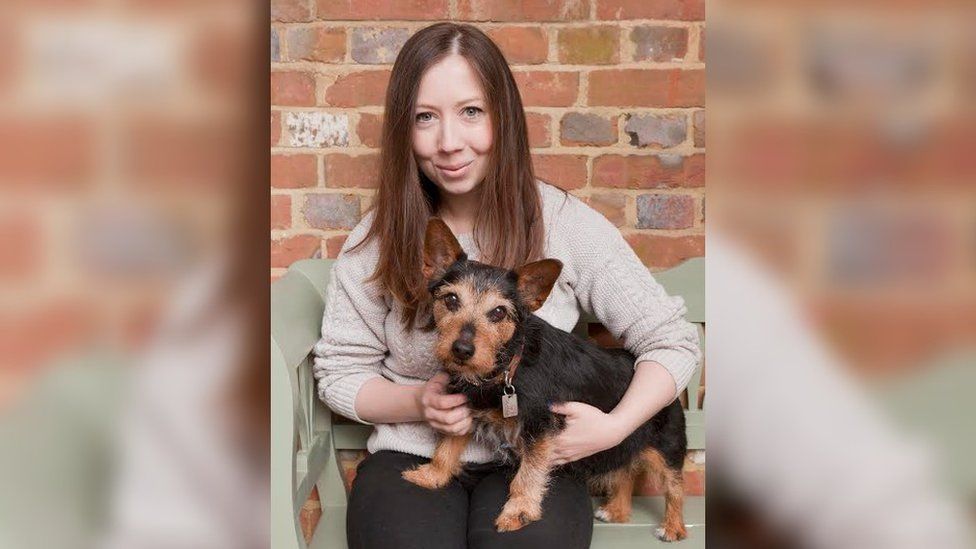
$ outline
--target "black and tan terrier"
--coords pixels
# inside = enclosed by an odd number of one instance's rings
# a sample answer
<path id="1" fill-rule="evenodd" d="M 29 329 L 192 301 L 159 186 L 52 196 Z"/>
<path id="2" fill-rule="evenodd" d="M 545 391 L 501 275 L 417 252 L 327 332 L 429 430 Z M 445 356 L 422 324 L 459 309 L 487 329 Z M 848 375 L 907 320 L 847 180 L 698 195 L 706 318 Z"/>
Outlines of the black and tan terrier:
<path id="1" fill-rule="evenodd" d="M 469 260 L 449 229 L 440 219 L 432 219 L 427 226 L 423 269 L 433 300 L 433 317 L 438 333 L 435 353 L 451 377 L 450 392 L 466 394 L 474 419 L 473 433 L 462 436 L 445 436 L 439 442 L 431 462 L 402 474 L 406 480 L 429 489 L 441 488 L 462 471 L 461 453 L 473 436 L 495 447 L 508 448 L 509 457 L 520 464 L 510 485 L 509 498 L 495 524 L 499 531 L 514 531 L 542 517 L 542 503 L 553 468 L 550 454 L 553 439 L 565 426 L 565 418 L 550 411 L 550 403 L 580 401 L 609 413 L 623 397 L 634 374 L 635 357 L 624 350 L 607 350 L 552 326 L 533 314 L 546 300 L 563 266 L 553 258 L 530 263 L 512 271 Z M 609 494 L 607 502 L 595 512 L 597 518 L 610 522 L 628 522 L 631 514 L 631 498 L 636 474 L 646 469 L 660 476 L 665 491 L 666 509 L 662 527 L 654 533 L 663 540 L 672 541 L 687 537 L 682 516 L 683 495 L 682 467 L 687 445 L 683 410 L 676 400 L 643 424 L 617 446 L 560 467 L 561 471 L 585 480 L 591 489 Z"/>

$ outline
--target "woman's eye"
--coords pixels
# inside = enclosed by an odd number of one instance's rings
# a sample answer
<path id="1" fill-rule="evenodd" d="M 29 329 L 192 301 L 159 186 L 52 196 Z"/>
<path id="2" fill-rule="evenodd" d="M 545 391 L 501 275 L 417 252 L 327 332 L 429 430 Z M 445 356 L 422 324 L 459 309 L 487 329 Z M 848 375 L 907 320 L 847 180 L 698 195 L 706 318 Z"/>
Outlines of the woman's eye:
<path id="1" fill-rule="evenodd" d="M 465 108 L 463 112 L 470 117 L 472 117 L 476 116 L 482 112 L 482 109 L 481 109 L 477 107 L 470 106 Z"/>
<path id="2" fill-rule="evenodd" d="M 489 320 L 494 323 L 500 322 L 502 320 L 507 316 L 507 312 L 505 308 L 500 306 L 489 312 L 488 317 Z"/>
<path id="3" fill-rule="evenodd" d="M 445 295 L 444 300 L 445 304 L 450 311 L 454 312 L 459 308 L 460 304 L 458 297 L 452 293 Z"/>
<path id="4" fill-rule="evenodd" d="M 416 121 L 419 122 L 427 122 L 431 120 L 432 120 L 432 113 L 428 112 L 421 112 L 423 113 L 419 113 L 416 117 Z"/>

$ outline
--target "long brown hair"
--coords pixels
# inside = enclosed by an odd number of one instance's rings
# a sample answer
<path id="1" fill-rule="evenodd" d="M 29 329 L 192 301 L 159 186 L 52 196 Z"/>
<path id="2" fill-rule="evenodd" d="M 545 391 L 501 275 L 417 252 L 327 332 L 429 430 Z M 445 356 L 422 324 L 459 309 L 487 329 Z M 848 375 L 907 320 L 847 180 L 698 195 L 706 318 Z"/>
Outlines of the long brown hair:
<path id="1" fill-rule="evenodd" d="M 426 284 L 421 273 L 423 237 L 428 219 L 437 212 L 439 205 L 438 189 L 419 169 L 413 153 L 412 138 L 415 107 L 420 81 L 427 69 L 452 53 L 465 57 L 479 77 L 492 123 L 493 141 L 487 173 L 482 184 L 482 203 L 475 221 L 474 237 L 484 262 L 510 269 L 541 256 L 544 236 L 541 203 L 530 156 L 525 117 L 517 86 L 501 51 L 482 31 L 470 25 L 450 23 L 438 23 L 420 30 L 405 43 L 394 64 L 385 102 L 379 190 L 372 207 L 375 215 L 367 234 L 352 250 L 378 237 L 380 259 L 370 281 L 379 281 L 389 294 L 403 306 L 402 324 L 411 330 L 418 316 L 426 316 L 429 306 Z"/>

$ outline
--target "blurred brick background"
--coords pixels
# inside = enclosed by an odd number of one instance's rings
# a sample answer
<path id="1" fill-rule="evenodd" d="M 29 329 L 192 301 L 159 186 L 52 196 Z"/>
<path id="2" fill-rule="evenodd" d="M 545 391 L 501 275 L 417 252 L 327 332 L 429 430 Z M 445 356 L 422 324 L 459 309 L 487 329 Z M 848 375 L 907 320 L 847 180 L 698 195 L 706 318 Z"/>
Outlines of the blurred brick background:
<path id="1" fill-rule="evenodd" d="M 274 0 L 271 15 L 271 154 L 271 228 L 272 280 L 280 277 L 294 260 L 309 257 L 334 257 L 374 196 L 384 98 L 390 71 L 402 44 L 416 31 L 441 19 L 474 24 L 486 32 L 502 49 L 518 82 L 526 112 L 536 176 L 584 199 L 619 227 L 646 265 L 658 271 L 704 254 L 705 115 L 704 0 L 557 0 L 550 2 L 495 2 L 483 0 L 422 0 L 406 3 L 335 2 L 328 0 Z M 689 495 L 704 494 L 704 452 L 697 452 L 686 459 L 685 482 Z M 322 510 L 315 496 L 306 503 L 301 518 L 307 536 L 311 534 Z M 342 461 L 349 484 L 363 452 L 345 452 Z M 657 494 L 657 487 L 648 479 L 640 480 L 638 493 Z"/>
<path id="2" fill-rule="evenodd" d="M 620 228 L 645 263 L 654 270 L 671 267 L 688 258 L 704 255 L 704 172 L 705 168 L 704 65 L 704 0 L 635 1 L 617 0 L 573 0 L 544 2 L 493 2 L 474 0 L 423 0 L 405 3 L 342 2 L 305 0 L 274 0 L 271 13 L 272 166 L 271 183 L 271 229 L 272 279 L 279 277 L 294 260 L 309 257 L 334 257 L 374 196 L 384 98 L 390 70 L 402 44 L 417 30 L 442 19 L 472 23 L 488 33 L 502 49 L 517 79 L 527 115 L 533 158 L 537 176 L 586 200 Z"/>
<path id="3" fill-rule="evenodd" d="M 65 356 L 110 350 L 125 354 L 138 350 L 151 332 L 174 283 L 214 250 L 225 248 L 227 211 L 236 205 L 239 145 L 242 135 L 245 55 L 254 13 L 226 3 L 167 6 L 158 3 L 52 2 L 11 2 L 0 7 L 0 40 L 4 53 L 0 62 L 0 410 L 4 409 L 32 377 Z"/>

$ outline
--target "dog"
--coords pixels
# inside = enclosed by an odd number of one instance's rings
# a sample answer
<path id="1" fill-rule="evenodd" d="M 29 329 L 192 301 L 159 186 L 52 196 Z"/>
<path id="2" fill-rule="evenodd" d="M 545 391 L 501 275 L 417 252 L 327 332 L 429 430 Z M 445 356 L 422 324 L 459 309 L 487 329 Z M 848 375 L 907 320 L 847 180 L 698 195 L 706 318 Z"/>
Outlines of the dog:
<path id="1" fill-rule="evenodd" d="M 432 296 L 432 327 L 438 329 L 434 352 L 450 376 L 449 392 L 466 394 L 474 422 L 471 434 L 441 438 L 430 463 L 402 473 L 405 480 L 428 489 L 441 488 L 462 471 L 461 454 L 472 436 L 504 449 L 518 468 L 510 485 L 509 497 L 495 523 L 498 531 L 515 531 L 542 517 L 542 503 L 553 468 L 550 454 L 553 439 L 565 426 L 565 418 L 549 410 L 551 402 L 581 401 L 608 413 L 620 402 L 634 374 L 635 357 L 624 350 L 604 349 L 584 339 L 558 329 L 533 314 L 545 302 L 563 267 L 559 260 L 545 259 L 527 264 L 512 271 L 469 260 L 448 227 L 439 218 L 430 219 L 424 242 L 423 273 Z M 686 538 L 683 516 L 682 466 L 687 447 L 683 409 L 676 399 L 624 439 L 619 445 L 560 467 L 563 471 L 585 481 L 591 490 L 608 493 L 608 501 L 595 512 L 596 518 L 610 522 L 629 522 L 635 476 L 646 468 L 661 477 L 667 506 L 663 523 L 654 533 L 665 542 Z"/>

